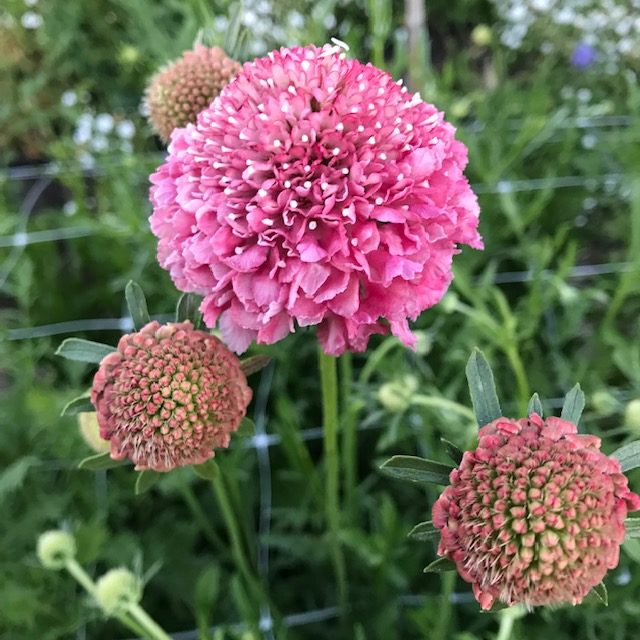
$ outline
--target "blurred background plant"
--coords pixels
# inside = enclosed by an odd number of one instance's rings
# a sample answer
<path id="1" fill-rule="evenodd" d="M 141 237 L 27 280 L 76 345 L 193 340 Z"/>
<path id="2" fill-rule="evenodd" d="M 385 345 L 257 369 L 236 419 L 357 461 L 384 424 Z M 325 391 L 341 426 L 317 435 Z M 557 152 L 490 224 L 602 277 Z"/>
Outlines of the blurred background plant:
<path id="1" fill-rule="evenodd" d="M 536 612 L 519 619 L 480 614 L 465 582 L 423 575 L 420 569 L 435 557 L 434 546 L 405 539 L 414 522 L 426 519 L 436 494 L 382 478 L 376 468 L 391 452 L 443 457 L 441 436 L 464 448 L 474 438 L 463 368 L 473 345 L 480 345 L 491 360 L 510 413 L 520 416 L 533 389 L 547 400 L 547 414 L 577 380 L 588 395 L 585 430 L 603 436 L 605 452 L 640 435 L 640 174 L 638 59 L 622 40 L 637 38 L 637 26 L 600 8 L 610 22 L 592 30 L 595 3 L 384 0 L 245 1 L 243 22 L 250 32 L 244 59 L 283 45 L 327 42 L 333 35 L 350 44 L 351 54 L 388 69 L 446 112 L 470 150 L 469 176 L 480 196 L 486 252 L 465 252 L 456 259 L 456 279 L 444 302 L 419 318 L 420 342 L 414 354 L 392 338 L 376 338 L 367 355 L 353 355 L 354 384 L 343 384 L 346 411 L 342 444 L 341 542 L 346 551 L 351 609 L 346 622 L 338 621 L 332 567 L 325 539 L 318 380 L 308 365 L 316 345 L 305 329 L 274 348 L 254 348 L 273 356 L 275 364 L 254 378 L 256 437 L 218 458 L 245 544 L 270 593 L 270 608 L 256 606 L 228 552 L 224 526 L 209 488 L 188 470 L 169 475 L 143 496 L 133 496 L 133 475 L 124 468 L 94 474 L 74 468 L 90 451 L 73 417 L 58 418 L 63 405 L 90 385 L 92 368 L 52 358 L 56 345 L 71 333 L 112 344 L 130 326 L 121 295 L 129 278 L 142 284 L 154 314 L 171 314 L 179 295 L 155 262 L 155 243 L 148 230 L 147 175 L 161 160 L 162 148 L 139 111 L 147 76 L 191 46 L 204 22 L 223 43 L 230 2 L 198 0 L 144 3 L 133 0 L 6 0 L 0 9 L 0 367 L 0 501 L 6 525 L 0 529 L 0 638 L 127 638 L 125 629 L 101 618 L 69 580 L 39 567 L 33 550 L 40 531 L 64 525 L 75 533 L 78 560 L 94 576 L 113 566 L 162 567 L 145 589 L 145 608 L 175 638 L 416 638 L 472 640 L 504 638 L 507 619 L 511 637 L 616 640 L 630 637 L 640 614 L 640 542 L 626 542 L 620 566 L 608 579 L 610 605 Z M 576 47 L 588 53 L 589 64 L 576 64 Z M 619 1 L 616 15 L 636 5 Z M 631 473 L 632 488 L 638 491 L 640 479 Z"/>

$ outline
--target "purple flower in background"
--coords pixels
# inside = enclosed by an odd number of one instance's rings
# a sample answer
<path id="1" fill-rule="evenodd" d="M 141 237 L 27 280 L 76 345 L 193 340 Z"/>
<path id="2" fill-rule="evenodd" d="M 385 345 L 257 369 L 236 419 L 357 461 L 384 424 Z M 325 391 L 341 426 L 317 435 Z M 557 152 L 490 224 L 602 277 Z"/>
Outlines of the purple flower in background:
<path id="1" fill-rule="evenodd" d="M 581 42 L 576 45 L 571 57 L 571 63 L 576 67 L 580 69 L 587 69 L 595 62 L 598 56 L 594 47 L 584 42 Z"/>

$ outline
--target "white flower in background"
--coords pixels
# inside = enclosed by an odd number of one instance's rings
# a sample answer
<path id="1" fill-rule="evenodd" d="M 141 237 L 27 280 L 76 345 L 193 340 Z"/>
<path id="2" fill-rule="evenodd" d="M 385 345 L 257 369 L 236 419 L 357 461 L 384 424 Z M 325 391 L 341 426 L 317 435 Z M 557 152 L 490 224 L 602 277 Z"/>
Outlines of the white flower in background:
<path id="1" fill-rule="evenodd" d="M 33 30 L 37 29 L 41 27 L 43 23 L 43 17 L 39 14 L 33 11 L 26 11 L 21 17 L 21 23 L 24 28 Z"/>
<path id="2" fill-rule="evenodd" d="M 122 139 L 126 140 L 130 140 L 135 134 L 135 126 L 131 120 L 123 120 L 116 125 L 116 132 L 118 136 Z"/>
<path id="3" fill-rule="evenodd" d="M 38 4 L 38 1 L 40 0 L 24 0 L 24 4 L 28 7 L 33 7 Z"/>
<path id="4" fill-rule="evenodd" d="M 65 216 L 72 216 L 77 212 L 78 208 L 77 203 L 74 201 L 69 201 L 64 204 L 62 209 Z"/>
<path id="5" fill-rule="evenodd" d="M 71 90 L 66 90 L 62 95 L 60 101 L 63 106 L 67 107 L 71 107 L 75 105 L 78 101 L 78 97 L 75 91 Z"/>
<path id="6" fill-rule="evenodd" d="M 101 113 L 96 116 L 95 121 L 95 127 L 97 131 L 101 133 L 106 134 L 112 131 L 114 126 L 114 119 L 112 115 L 107 113 Z"/>

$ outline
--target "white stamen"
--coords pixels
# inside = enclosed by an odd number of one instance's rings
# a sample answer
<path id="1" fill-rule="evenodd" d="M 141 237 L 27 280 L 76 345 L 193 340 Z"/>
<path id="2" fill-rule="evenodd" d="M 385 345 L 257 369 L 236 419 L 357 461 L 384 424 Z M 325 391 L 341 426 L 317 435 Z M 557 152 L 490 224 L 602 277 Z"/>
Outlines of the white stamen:
<path id="1" fill-rule="evenodd" d="M 233 193 L 233 189 L 232 189 L 229 187 L 228 187 L 224 189 L 224 194 L 227 195 L 231 195 Z"/>
<path id="2" fill-rule="evenodd" d="M 327 92 L 329 93 L 333 93 L 335 91 L 335 87 L 331 85 L 327 87 Z"/>
<path id="3" fill-rule="evenodd" d="M 364 132 L 365 128 L 363 125 L 359 125 L 357 128 L 357 131 L 361 133 Z"/>
<path id="4" fill-rule="evenodd" d="M 279 147 L 282 145 L 281 141 L 277 139 L 276 138 L 273 142 L 274 147 L 278 148 Z"/>
<path id="5" fill-rule="evenodd" d="M 374 136 L 370 136 L 368 140 L 368 143 L 371 144 L 375 144 L 375 138 Z"/>
<path id="6" fill-rule="evenodd" d="M 368 109 L 371 110 L 375 110 L 375 104 L 371 103 L 368 104 Z"/>
<path id="7" fill-rule="evenodd" d="M 290 202 L 290 207 L 293 209 L 297 208 L 298 204 L 298 202 L 294 199 L 293 198 Z"/>
<path id="8" fill-rule="evenodd" d="M 285 163 L 282 164 L 282 168 L 285 170 L 287 170 L 289 168 L 290 164 L 285 162 Z"/>
<path id="9" fill-rule="evenodd" d="M 385 93 L 385 89 L 384 87 L 380 87 L 377 92 L 379 96 L 381 96 Z"/>
<path id="10" fill-rule="evenodd" d="M 264 111 L 264 107 L 265 108 L 263 103 L 261 103 L 257 105 L 257 109 L 260 111 Z"/>
<path id="11" fill-rule="evenodd" d="M 288 92 L 294 95 L 296 95 L 296 88 L 292 85 L 291 84 L 288 88 Z"/>
<path id="12" fill-rule="evenodd" d="M 399 181 L 402 181 L 404 178 L 405 177 L 403 173 L 399 173 L 397 177 L 398 182 Z"/>
<path id="13" fill-rule="evenodd" d="M 318 226 L 316 221 L 314 220 L 313 220 L 309 222 L 308 226 L 310 230 L 315 230 L 317 227 Z"/>
<path id="14" fill-rule="evenodd" d="M 229 220 L 234 221 L 240 216 L 238 214 L 230 213 L 228 216 Z"/>
<path id="15" fill-rule="evenodd" d="M 335 147 L 332 152 L 334 156 L 336 156 L 340 153 L 340 149 L 339 147 Z"/>
<path id="16" fill-rule="evenodd" d="M 301 62 L 301 66 L 304 71 L 308 71 L 310 67 L 311 66 L 309 61 L 305 59 Z"/>
<path id="17" fill-rule="evenodd" d="M 307 143 L 305 142 L 309 142 L 309 136 L 305 134 L 304 133 L 301 137 L 301 141 Z"/>
<path id="18" fill-rule="evenodd" d="M 304 170 L 307 172 L 310 171 L 311 167 L 308 164 L 304 166 Z"/>
<path id="19" fill-rule="evenodd" d="M 262 223 L 267 226 L 271 226 L 275 223 L 274 222 L 272 219 L 268 218 L 263 218 Z"/>
<path id="20" fill-rule="evenodd" d="M 344 42 L 332 36 L 331 41 L 334 45 L 335 45 L 345 50 L 345 51 L 349 51 L 350 50 L 348 45 Z"/>
<path id="21" fill-rule="evenodd" d="M 247 140 L 249 139 L 247 135 L 243 132 L 240 132 L 239 137 L 239 139 L 243 140 Z"/>
<path id="22" fill-rule="evenodd" d="M 263 188 L 262 188 L 258 190 L 258 194 L 260 197 L 264 197 L 266 196 L 268 192 Z"/>
<path id="23" fill-rule="evenodd" d="M 234 250 L 235 254 L 238 255 L 242 254 L 243 252 L 243 248 L 241 247 L 236 247 Z"/>
<path id="24" fill-rule="evenodd" d="M 322 182 L 321 184 L 321 188 L 324 190 L 328 189 L 329 188 L 329 184 L 326 182 Z"/>
<path id="25" fill-rule="evenodd" d="M 358 245 L 358 241 L 357 238 L 352 238 L 351 241 L 351 245 L 355 247 L 356 246 Z"/>
<path id="26" fill-rule="evenodd" d="M 401 79 L 403 78 L 399 79 L 396 83 L 398 86 L 402 86 L 403 84 L 403 79 Z"/>
<path id="27" fill-rule="evenodd" d="M 305 181 L 303 186 L 307 189 L 311 188 L 312 184 L 310 181 Z"/>
<path id="28" fill-rule="evenodd" d="M 382 125 L 380 121 L 377 121 L 375 124 L 375 128 L 378 129 L 382 128 Z"/>
<path id="29" fill-rule="evenodd" d="M 377 197 L 375 201 L 376 206 L 377 205 L 382 205 L 384 201 L 385 200 L 381 197 Z"/>
<path id="30" fill-rule="evenodd" d="M 342 169 L 342 172 L 344 175 L 348 175 L 349 173 L 349 168 L 346 168 L 346 167 Z"/>
<path id="31" fill-rule="evenodd" d="M 429 139 L 429 144 L 437 144 L 439 142 L 439 138 L 437 137 L 433 137 L 430 141 Z"/>
<path id="32" fill-rule="evenodd" d="M 388 157 L 386 153 L 383 152 L 379 154 L 380 159 L 384 161 L 387 160 L 387 156 Z"/>
<path id="33" fill-rule="evenodd" d="M 349 217 L 350 213 L 350 212 L 349 208 L 344 208 L 343 207 L 342 212 L 343 217 Z"/>
<path id="34" fill-rule="evenodd" d="M 252 176 L 255 172 L 255 168 L 252 166 L 248 166 L 246 170 L 247 176 Z"/>
<path id="35" fill-rule="evenodd" d="M 359 85 L 359 89 L 360 91 L 364 91 L 366 88 L 366 84 L 363 82 L 362 81 Z"/>
<path id="36" fill-rule="evenodd" d="M 411 123 L 407 123 L 405 130 L 409 132 L 413 130 L 413 125 Z"/>
<path id="37" fill-rule="evenodd" d="M 214 161 L 212 165 L 214 169 L 218 169 L 222 167 L 223 165 L 223 164 L 217 161 Z"/>
<path id="38" fill-rule="evenodd" d="M 233 116 L 229 116 L 228 121 L 231 124 L 237 124 L 238 121 Z"/>
<path id="39" fill-rule="evenodd" d="M 340 122 L 336 126 L 336 130 L 341 131 L 345 130 L 344 129 L 344 124 Z"/>
<path id="40" fill-rule="evenodd" d="M 292 185 L 291 181 L 287 180 L 284 183 L 285 188 L 290 189 Z"/>

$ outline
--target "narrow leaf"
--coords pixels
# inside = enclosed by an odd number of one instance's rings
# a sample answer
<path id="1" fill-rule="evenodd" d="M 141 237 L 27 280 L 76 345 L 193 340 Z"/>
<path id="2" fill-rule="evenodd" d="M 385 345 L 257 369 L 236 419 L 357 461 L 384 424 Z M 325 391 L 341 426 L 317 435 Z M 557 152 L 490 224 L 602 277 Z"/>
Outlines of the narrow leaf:
<path id="1" fill-rule="evenodd" d="M 90 363 L 100 363 L 104 357 L 115 351 L 113 347 L 92 341 L 76 338 L 66 338 L 59 346 L 54 354 L 65 358 L 71 360 Z"/>
<path id="2" fill-rule="evenodd" d="M 620 463 L 622 471 L 625 472 L 635 468 L 640 467 L 640 441 L 635 441 L 621 447 L 611 454 L 611 457 L 616 458 Z"/>
<path id="3" fill-rule="evenodd" d="M 217 465 L 212 458 L 204 463 L 196 465 L 192 465 L 193 471 L 201 478 L 207 480 L 214 480 L 219 477 L 219 469 Z"/>
<path id="4" fill-rule="evenodd" d="M 451 571 L 455 571 L 456 567 L 455 563 L 447 558 L 441 557 L 432 562 L 424 568 L 423 573 L 429 573 L 433 572 L 436 573 L 441 573 Z"/>
<path id="5" fill-rule="evenodd" d="M 262 355 L 257 355 L 241 360 L 241 368 L 246 377 L 247 376 L 251 375 L 261 370 L 268 365 L 271 360 L 270 356 Z"/>
<path id="6" fill-rule="evenodd" d="M 527 415 L 531 415 L 533 413 L 537 413 L 541 417 L 543 417 L 543 409 L 538 393 L 534 393 L 531 398 L 529 402 L 527 411 Z"/>
<path id="7" fill-rule="evenodd" d="M 441 441 L 445 446 L 445 450 L 447 454 L 457 466 L 460 464 L 462 460 L 464 452 L 459 448 L 451 442 L 441 437 Z"/>
<path id="8" fill-rule="evenodd" d="M 473 407 L 480 427 L 485 425 L 502 416 L 502 414 L 496 391 L 494 379 L 491 369 L 484 355 L 479 349 L 475 348 L 466 366 L 466 374 Z"/>
<path id="9" fill-rule="evenodd" d="M 95 408 L 91 402 L 89 397 L 85 396 L 80 396 L 68 402 L 61 411 L 61 416 L 70 415 L 75 415 L 82 412 L 91 412 L 95 411 Z"/>
<path id="10" fill-rule="evenodd" d="M 194 294 L 190 293 L 184 293 L 180 298 L 177 304 L 175 318 L 177 322 L 191 321 L 194 327 L 197 328 L 200 324 L 200 318 L 201 318 L 199 310 L 200 302 L 200 298 Z"/>
<path id="11" fill-rule="evenodd" d="M 404 480 L 415 482 L 424 482 L 445 485 L 449 484 L 449 475 L 453 467 L 445 464 L 417 457 L 398 455 L 391 458 L 382 464 L 380 469 L 389 476 Z"/>
<path id="12" fill-rule="evenodd" d="M 135 485 L 135 495 L 140 495 L 144 493 L 154 486 L 158 481 L 162 474 L 159 472 L 148 470 L 146 470 L 139 473 Z"/>
<path id="13" fill-rule="evenodd" d="M 627 518 L 624 523 L 625 527 L 626 539 L 635 539 L 640 538 L 640 518 L 636 517 L 637 518 Z"/>
<path id="14" fill-rule="evenodd" d="M 141 329 L 150 322 L 150 317 L 148 311 L 146 299 L 142 289 L 135 281 L 129 281 L 125 289 L 125 296 L 131 317 L 136 331 Z"/>
<path id="15" fill-rule="evenodd" d="M 561 414 L 562 419 L 577 425 L 580 419 L 583 410 L 585 406 L 585 396 L 581 389 L 579 384 L 577 384 L 566 394 Z"/>
<path id="16" fill-rule="evenodd" d="M 96 471 L 94 470 L 103 470 L 125 465 L 130 463 L 126 460 L 113 460 L 108 452 L 104 453 L 96 454 L 83 459 L 78 465 L 79 469 Z"/>
<path id="17" fill-rule="evenodd" d="M 236 436 L 243 437 L 251 437 L 255 435 L 255 423 L 249 418 L 245 416 L 242 420 L 238 429 L 235 433 Z"/>
<path id="18" fill-rule="evenodd" d="M 604 606 L 608 606 L 608 594 L 607 589 L 604 583 L 600 581 L 600 583 L 591 589 L 590 594 L 594 594 L 598 600 L 604 604 Z"/>
<path id="19" fill-rule="evenodd" d="M 426 541 L 436 539 L 440 536 L 440 531 L 434 527 L 432 521 L 425 521 L 417 525 L 408 533 L 408 537 L 421 541 Z"/>

